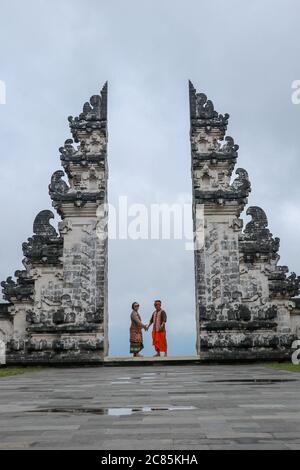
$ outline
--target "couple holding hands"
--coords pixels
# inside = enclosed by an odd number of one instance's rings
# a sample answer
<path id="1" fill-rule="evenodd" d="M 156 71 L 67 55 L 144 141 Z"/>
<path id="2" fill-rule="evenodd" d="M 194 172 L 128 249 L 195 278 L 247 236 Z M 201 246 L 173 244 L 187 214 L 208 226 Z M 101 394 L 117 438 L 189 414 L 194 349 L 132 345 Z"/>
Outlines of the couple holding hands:
<path id="1" fill-rule="evenodd" d="M 152 337 L 153 343 L 156 353 L 153 357 L 159 357 L 161 352 L 164 352 L 165 358 L 167 355 L 167 351 L 166 330 L 165 326 L 167 319 L 166 312 L 161 307 L 161 300 L 155 300 L 154 304 L 155 310 L 152 315 L 148 325 L 143 324 L 139 311 L 139 306 L 138 302 L 133 302 L 132 307 L 130 333 L 130 353 L 132 353 L 134 357 L 141 357 L 140 351 L 144 348 L 143 341 L 142 328 L 146 331 L 153 325 Z"/>

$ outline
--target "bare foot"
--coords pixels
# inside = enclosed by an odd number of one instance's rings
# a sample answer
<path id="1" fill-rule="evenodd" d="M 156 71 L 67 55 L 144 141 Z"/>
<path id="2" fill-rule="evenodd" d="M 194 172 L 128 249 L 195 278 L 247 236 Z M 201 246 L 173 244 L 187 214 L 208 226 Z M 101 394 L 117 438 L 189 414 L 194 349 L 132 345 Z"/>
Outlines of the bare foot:
<path id="1" fill-rule="evenodd" d="M 154 357 L 160 357 L 160 353 L 158 353 L 153 356 Z"/>

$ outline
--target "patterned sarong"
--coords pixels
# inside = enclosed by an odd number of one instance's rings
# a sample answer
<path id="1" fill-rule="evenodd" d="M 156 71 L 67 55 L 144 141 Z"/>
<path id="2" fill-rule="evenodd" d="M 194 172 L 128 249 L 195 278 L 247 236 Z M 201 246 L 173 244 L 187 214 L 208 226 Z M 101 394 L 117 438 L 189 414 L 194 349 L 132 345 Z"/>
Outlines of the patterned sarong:
<path id="1" fill-rule="evenodd" d="M 140 315 L 136 312 L 132 312 L 131 316 L 130 337 L 130 353 L 138 353 L 144 348 L 143 341 L 141 321 L 141 319 Z"/>

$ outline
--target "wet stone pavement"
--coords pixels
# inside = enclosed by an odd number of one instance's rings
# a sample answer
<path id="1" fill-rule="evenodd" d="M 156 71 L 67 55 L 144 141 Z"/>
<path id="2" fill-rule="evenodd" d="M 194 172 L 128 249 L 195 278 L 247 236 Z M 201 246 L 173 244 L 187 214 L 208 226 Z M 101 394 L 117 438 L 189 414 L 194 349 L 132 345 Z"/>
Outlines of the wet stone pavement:
<path id="1" fill-rule="evenodd" d="M 275 370 L 255 365 L 222 366 L 218 365 L 154 365 L 156 366 L 114 367 L 49 368 L 39 371 L 0 379 L 0 449 L 152 449 L 156 450 L 193 449 L 300 449 L 300 374 Z"/>

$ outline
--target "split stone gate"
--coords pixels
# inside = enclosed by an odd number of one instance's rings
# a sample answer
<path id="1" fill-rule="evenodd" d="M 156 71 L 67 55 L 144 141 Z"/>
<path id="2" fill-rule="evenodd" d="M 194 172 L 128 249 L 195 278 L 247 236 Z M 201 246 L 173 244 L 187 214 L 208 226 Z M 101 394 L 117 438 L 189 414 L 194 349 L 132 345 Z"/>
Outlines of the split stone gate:
<path id="1" fill-rule="evenodd" d="M 61 218 L 57 232 L 50 222 L 55 216 L 50 210 L 44 210 L 36 216 L 33 226 L 33 235 L 22 245 L 24 270 L 15 271 L 15 279 L 9 277 L 2 284 L 5 303 L 0 304 L 0 339 L 6 343 L 7 363 L 101 363 L 108 354 L 107 235 L 107 213 L 106 209 L 108 169 L 107 160 L 107 83 L 99 94 L 91 97 L 90 101 L 84 104 L 82 113 L 77 117 L 68 117 L 72 135 L 59 150 L 62 168 L 52 175 L 49 191 L 53 206 Z M 300 323 L 299 278 L 286 267 L 278 265 L 279 240 L 270 233 L 265 212 L 259 207 L 248 207 L 246 212 L 252 219 L 244 228 L 240 216 L 245 208 L 251 187 L 247 171 L 241 168 L 235 169 L 239 148 L 232 137 L 226 135 L 229 115 L 215 112 L 213 103 L 202 93 L 198 93 L 189 82 L 194 233 L 197 240 L 198 231 L 202 229 L 203 243 L 195 248 L 195 262 L 197 353 L 202 360 L 225 361 L 282 359 L 290 357 L 292 344 L 297 335 Z M 202 219 L 199 225 L 199 206 Z"/>

